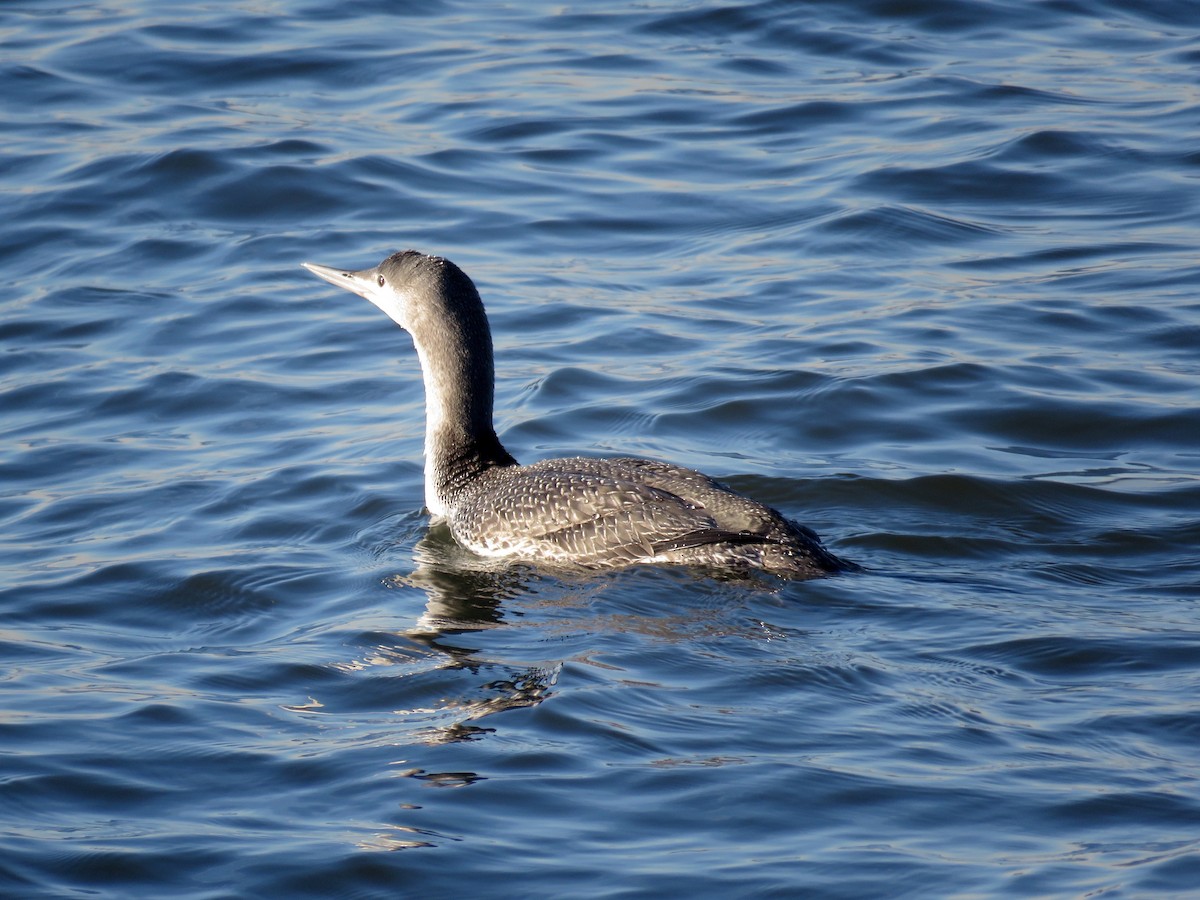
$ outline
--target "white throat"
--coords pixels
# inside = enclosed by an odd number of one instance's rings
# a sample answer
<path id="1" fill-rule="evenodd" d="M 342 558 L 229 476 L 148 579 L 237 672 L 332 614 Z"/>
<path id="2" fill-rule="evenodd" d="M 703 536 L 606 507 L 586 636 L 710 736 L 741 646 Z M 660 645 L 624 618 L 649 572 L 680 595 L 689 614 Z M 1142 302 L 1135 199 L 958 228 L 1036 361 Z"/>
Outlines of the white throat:
<path id="1" fill-rule="evenodd" d="M 434 367 L 430 366 L 421 347 L 416 344 L 416 350 L 420 361 L 426 398 L 426 416 L 424 450 L 425 505 L 434 518 L 445 518 L 450 511 L 447 500 L 439 494 L 438 487 L 442 448 L 441 437 L 447 419 L 446 410 L 448 387 Z"/>

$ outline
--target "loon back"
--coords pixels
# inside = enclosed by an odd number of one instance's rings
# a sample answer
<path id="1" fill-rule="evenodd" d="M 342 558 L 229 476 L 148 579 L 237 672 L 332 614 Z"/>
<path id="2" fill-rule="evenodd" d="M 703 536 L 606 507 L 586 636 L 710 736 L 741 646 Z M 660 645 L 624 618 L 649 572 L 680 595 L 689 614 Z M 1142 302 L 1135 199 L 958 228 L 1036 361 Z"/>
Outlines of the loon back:
<path id="1" fill-rule="evenodd" d="M 731 568 L 760 568 L 812 576 L 841 569 L 840 561 L 822 547 L 815 534 L 767 507 L 698 472 L 659 461 L 631 458 L 546 460 L 526 466 L 492 469 L 467 490 L 447 523 L 458 541 L 481 555 L 528 557 L 601 569 L 639 563 L 672 563 Z"/>

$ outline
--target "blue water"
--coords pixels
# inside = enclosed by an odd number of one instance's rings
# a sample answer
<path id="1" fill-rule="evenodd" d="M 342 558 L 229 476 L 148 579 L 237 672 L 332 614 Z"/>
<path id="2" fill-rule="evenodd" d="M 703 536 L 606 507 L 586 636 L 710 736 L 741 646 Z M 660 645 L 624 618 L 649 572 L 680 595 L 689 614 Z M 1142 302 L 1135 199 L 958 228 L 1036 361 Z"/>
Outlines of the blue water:
<path id="1" fill-rule="evenodd" d="M 1192 2 L 911 2 L 516 4 L 13 0 L 0 7 L 0 817 L 0 895 L 15 897 L 696 897 L 1181 896 L 1200 886 L 1200 11 Z M 586 452 L 649 455 L 700 468 L 802 520 L 865 571 L 806 583 L 648 568 L 594 575 L 479 565 L 422 514 L 422 383 L 409 339 L 368 303 L 312 278 L 300 261 L 362 268 L 405 246 L 451 257 L 477 280 L 497 336 L 497 429 L 519 460 Z"/>

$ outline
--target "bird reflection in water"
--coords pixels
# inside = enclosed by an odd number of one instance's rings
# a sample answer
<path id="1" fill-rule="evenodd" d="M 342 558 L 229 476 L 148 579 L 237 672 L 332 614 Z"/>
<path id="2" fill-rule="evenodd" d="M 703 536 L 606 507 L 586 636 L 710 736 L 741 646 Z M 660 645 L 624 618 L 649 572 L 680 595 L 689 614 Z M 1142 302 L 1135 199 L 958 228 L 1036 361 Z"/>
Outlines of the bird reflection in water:
<path id="1" fill-rule="evenodd" d="M 418 691 L 437 690 L 439 697 L 436 707 L 423 706 L 395 711 L 416 718 L 454 719 L 418 729 L 412 737 L 424 743 L 437 744 L 476 739 L 495 730 L 476 723 L 481 719 L 506 710 L 534 707 L 548 697 L 561 669 L 561 661 L 535 666 L 514 666 L 485 651 L 472 636 L 506 625 L 504 601 L 528 594 L 540 576 L 533 568 L 485 560 L 459 548 L 446 529 L 434 526 L 413 549 L 416 567 L 410 574 L 393 576 L 384 583 L 395 589 L 418 589 L 426 595 L 425 609 L 412 628 L 390 635 L 373 634 L 370 652 L 342 669 L 384 665 L 418 666 L 406 682 L 418 681 Z M 448 691 L 445 676 L 454 677 L 458 686 Z M 457 676 L 463 673 L 472 676 L 465 685 Z"/>
<path id="2" fill-rule="evenodd" d="M 581 617 L 569 614 L 544 622 L 529 611 L 564 605 L 586 609 L 615 582 L 584 571 L 552 570 L 479 557 L 459 547 L 444 526 L 432 525 L 413 546 L 407 540 L 388 549 L 412 553 L 416 569 L 384 579 L 406 607 L 422 596 L 425 606 L 410 628 L 400 631 L 372 631 L 362 634 L 361 656 L 337 667 L 369 677 L 367 687 L 355 685 L 355 702 L 374 695 L 397 723 L 389 740 L 406 749 L 403 759 L 395 759 L 390 774 L 434 789 L 468 787 L 498 776 L 463 770 L 464 755 L 452 749 L 454 744 L 479 740 L 497 731 L 495 713 L 536 707 L 552 696 L 563 667 L 563 659 L 527 663 L 530 648 L 563 648 L 545 638 L 600 629 L 607 633 L 634 631 L 662 641 L 690 640 L 700 637 L 733 636 L 754 640 L 771 640 L 773 634 L 765 624 L 714 616 L 711 603 L 703 610 L 670 608 L 619 612 L 599 604 Z M 780 590 L 780 580 L 763 576 L 718 578 L 693 573 L 712 599 L 727 587 L 731 604 L 741 607 L 748 589 L 774 594 Z M 456 837 L 399 825 L 378 836 L 365 849 L 392 849 L 435 845 Z M 688 571 L 655 569 L 653 577 L 689 584 Z M 580 660 L 577 652 L 565 651 L 569 659 Z M 583 664 L 602 665 L 599 660 L 588 658 Z M 531 642 L 530 627 L 539 631 Z"/>

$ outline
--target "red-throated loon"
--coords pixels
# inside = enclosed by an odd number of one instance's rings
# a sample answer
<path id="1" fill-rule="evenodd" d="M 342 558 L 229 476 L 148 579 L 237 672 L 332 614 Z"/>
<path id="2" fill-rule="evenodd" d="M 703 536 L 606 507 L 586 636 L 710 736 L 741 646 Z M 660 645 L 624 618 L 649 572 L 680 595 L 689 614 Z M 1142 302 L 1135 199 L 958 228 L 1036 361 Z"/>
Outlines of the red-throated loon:
<path id="1" fill-rule="evenodd" d="M 303 263 L 316 276 L 368 299 L 411 335 L 420 361 L 426 394 L 425 503 L 432 516 L 444 518 L 457 542 L 483 556 L 600 568 L 649 563 L 669 563 L 727 568 L 756 568 L 803 578 L 841 570 L 847 566 L 824 548 L 813 531 L 693 470 L 663 462 L 632 458 L 562 458 L 521 465 L 502 447 L 493 427 L 494 368 L 492 338 L 482 301 L 471 279 L 451 261 L 409 250 L 393 254 L 374 268 L 350 271 Z"/>

